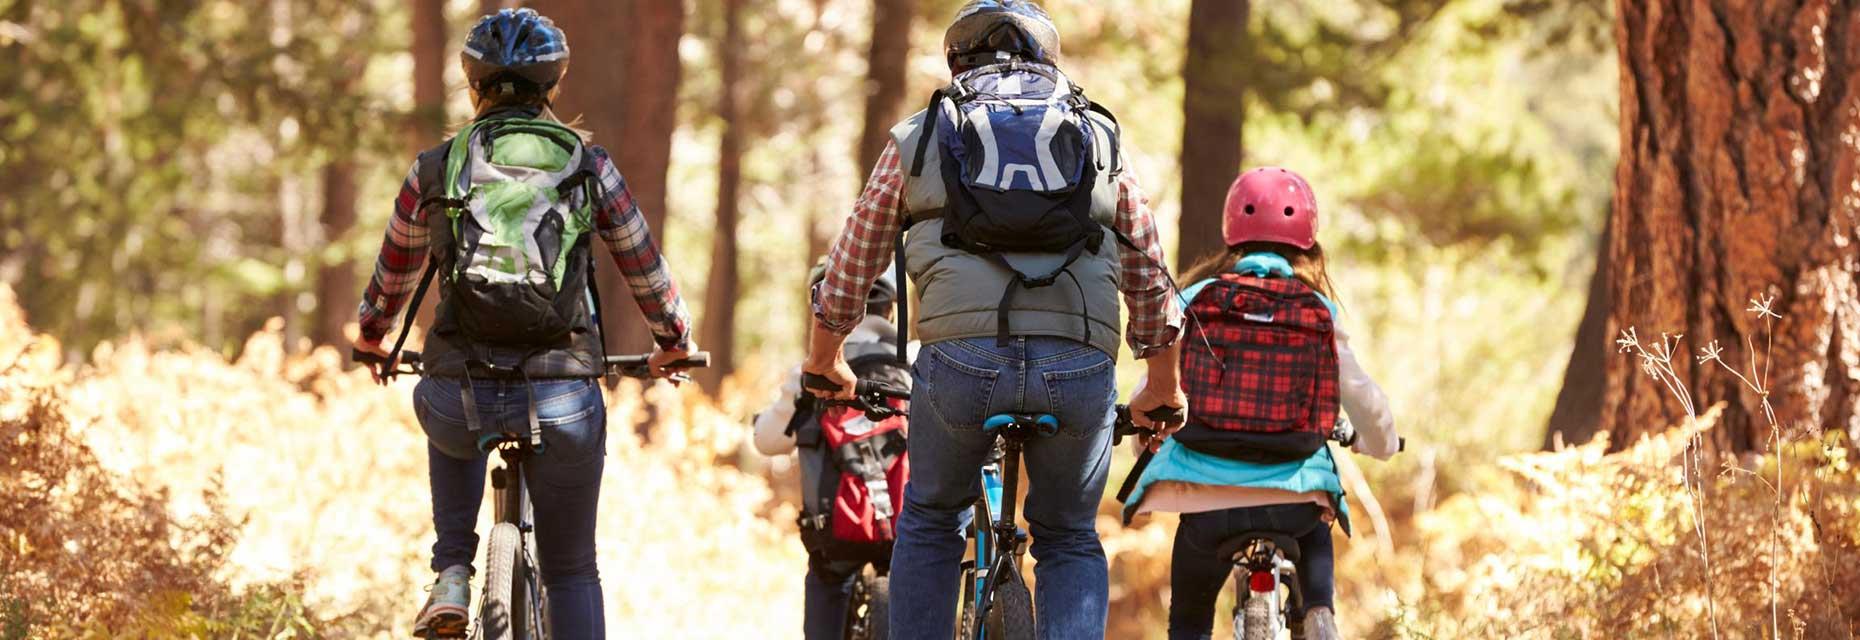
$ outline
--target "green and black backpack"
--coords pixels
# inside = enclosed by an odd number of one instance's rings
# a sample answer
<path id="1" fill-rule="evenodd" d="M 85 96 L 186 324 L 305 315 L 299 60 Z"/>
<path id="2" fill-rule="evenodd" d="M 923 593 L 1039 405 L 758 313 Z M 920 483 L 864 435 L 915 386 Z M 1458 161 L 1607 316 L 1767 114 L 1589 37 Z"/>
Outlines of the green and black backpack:
<path id="1" fill-rule="evenodd" d="M 439 205 L 449 218 L 444 245 L 442 284 L 454 330 L 475 343 L 500 346 L 540 346 L 560 343 L 585 320 L 584 298 L 592 276 L 591 242 L 597 182 L 593 155 L 577 132 L 550 120 L 511 118 L 474 121 L 454 138 L 445 157 L 443 194 L 430 196 L 421 206 Z"/>

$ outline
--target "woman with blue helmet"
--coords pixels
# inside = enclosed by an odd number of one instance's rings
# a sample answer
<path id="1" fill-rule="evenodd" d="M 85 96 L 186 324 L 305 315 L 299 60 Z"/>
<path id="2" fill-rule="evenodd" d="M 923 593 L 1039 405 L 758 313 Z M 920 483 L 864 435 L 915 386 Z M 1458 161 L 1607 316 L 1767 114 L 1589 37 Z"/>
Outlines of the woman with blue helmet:
<path id="1" fill-rule="evenodd" d="M 478 508 L 483 499 L 487 457 L 478 447 L 478 426 L 506 431 L 526 415 L 545 452 L 523 465 L 534 508 L 537 559 L 547 595 L 549 630 L 560 638 L 604 638 L 603 596 L 595 556 L 595 520 L 603 462 L 606 412 L 599 381 L 603 353 L 592 306 L 577 289 L 591 276 L 593 258 L 544 262 L 567 265 L 569 277 L 557 276 L 561 316 L 568 329 L 537 335 L 493 337 L 472 327 L 470 292 L 456 283 L 469 281 L 479 264 L 455 248 L 478 249 L 448 222 L 448 214 L 467 216 L 493 198 L 471 196 L 482 191 L 533 189 L 536 177 L 568 173 L 579 185 L 548 205 L 548 216 L 568 212 L 577 234 L 559 236 L 563 256 L 590 256 L 595 235 L 605 244 L 651 328 L 658 348 L 651 360 L 655 376 L 669 375 L 664 366 L 692 351 L 688 313 L 642 215 L 606 151 L 560 123 L 550 109 L 570 59 L 566 36 L 551 20 L 529 9 L 506 9 L 478 20 L 460 54 L 476 114 L 466 132 L 484 131 L 485 157 L 451 139 L 419 155 L 398 197 L 373 278 L 364 294 L 356 350 L 386 357 L 381 341 L 403 308 L 428 257 L 448 276 L 440 280 L 438 313 L 423 349 L 425 376 L 414 391 L 416 414 L 429 439 L 428 458 L 436 537 L 430 566 L 439 574 L 415 620 L 413 632 L 418 637 L 462 637 L 467 629 Z M 483 174 L 462 173 L 471 183 L 466 196 L 447 198 L 454 169 L 483 165 Z"/>

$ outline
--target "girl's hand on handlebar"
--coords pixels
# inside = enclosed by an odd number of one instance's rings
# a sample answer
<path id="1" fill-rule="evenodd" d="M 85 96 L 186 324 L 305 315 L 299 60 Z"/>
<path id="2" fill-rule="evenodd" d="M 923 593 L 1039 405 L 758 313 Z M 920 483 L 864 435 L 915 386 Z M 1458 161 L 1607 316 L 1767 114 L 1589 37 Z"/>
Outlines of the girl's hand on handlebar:
<path id="1" fill-rule="evenodd" d="M 688 379 L 682 376 L 685 370 L 681 367 L 668 367 L 667 365 L 688 359 L 697 349 L 694 343 L 688 341 L 683 349 L 676 349 L 668 350 L 655 345 L 654 351 L 648 358 L 648 365 L 653 378 L 669 380 L 675 387 Z"/>
<path id="2" fill-rule="evenodd" d="M 363 337 L 358 337 L 352 344 L 354 350 L 375 356 L 379 358 L 379 362 L 367 362 L 363 363 L 369 370 L 374 381 L 379 385 L 386 385 L 385 372 L 393 370 L 398 363 L 389 361 L 390 354 L 378 341 L 370 341 Z"/>
<path id="3" fill-rule="evenodd" d="M 1148 413 L 1154 410 L 1165 407 L 1177 409 L 1179 415 L 1185 416 L 1186 396 L 1179 384 L 1151 387 L 1146 379 L 1132 396 L 1130 406 L 1133 422 L 1147 431 L 1142 437 L 1143 446 L 1153 452 L 1159 449 L 1163 441 L 1181 428 L 1185 421 L 1181 419 L 1160 422 L 1150 417 Z"/>

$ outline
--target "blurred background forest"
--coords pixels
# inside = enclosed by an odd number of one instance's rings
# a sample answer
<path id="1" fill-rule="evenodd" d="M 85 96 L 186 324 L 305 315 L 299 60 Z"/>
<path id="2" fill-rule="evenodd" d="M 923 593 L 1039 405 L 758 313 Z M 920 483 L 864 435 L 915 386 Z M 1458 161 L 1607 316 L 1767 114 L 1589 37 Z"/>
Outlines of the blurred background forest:
<path id="1" fill-rule="evenodd" d="M 1303 172 L 1315 185 L 1347 327 L 1369 369 L 1393 399 L 1410 451 L 1388 464 L 1366 464 L 1351 485 L 1372 515 L 1342 551 L 1340 608 L 1348 630 L 1377 637 L 1589 637 L 1623 629 L 1731 637 L 1846 637 L 1853 613 L 1805 599 L 1809 591 L 1856 594 L 1854 484 L 1837 429 L 1852 410 L 1810 411 L 1814 429 L 1759 428 L 1768 395 L 1706 377 L 1681 346 L 1677 387 L 1696 394 L 1696 413 L 1612 352 L 1615 334 L 1640 323 L 1643 332 L 1690 332 L 1701 319 L 1740 318 L 1741 301 L 1766 292 L 1784 297 L 1778 310 L 1820 306 L 1792 281 L 1809 267 L 1756 269 L 1768 278 L 1703 288 L 1684 274 L 1725 280 L 1702 239 L 1677 272 L 1647 265 L 1667 247 L 1625 241 L 1665 211 L 1705 226 L 1722 201 L 1696 197 L 1663 206 L 1662 132 L 1694 95 L 1678 85 L 1738 104 L 1775 107 L 1760 96 L 1800 96 L 1795 59 L 1764 66 L 1775 39 L 1857 44 L 1847 10 L 1767 9 L 1719 16 L 1737 54 L 1722 92 L 1674 81 L 1707 28 L 1651 43 L 1682 10 L 1622 12 L 1604 0 L 1046 1 L 1063 34 L 1064 67 L 1097 100 L 1118 113 L 1174 261 L 1179 266 L 1214 247 L 1225 186 L 1242 166 L 1283 165 Z M 343 362 L 360 294 L 411 157 L 470 116 L 457 49 L 466 27 L 504 2 L 455 0 L 0 0 L 0 496 L 41 509 L 0 516 L 0 639 L 88 631 L 227 636 L 231 630 L 333 636 L 404 633 L 421 583 L 420 551 L 428 540 L 419 438 L 403 388 L 375 390 Z M 698 342 L 719 359 L 700 392 L 615 388 L 611 424 L 638 426 L 616 439 L 601 518 L 609 617 L 616 628 L 678 630 L 681 637 L 762 637 L 769 629 L 799 629 L 800 553 L 787 462 L 759 460 L 743 446 L 747 418 L 773 396 L 773 374 L 799 359 L 806 320 L 803 287 L 812 260 L 826 250 L 883 144 L 883 133 L 948 77 L 938 45 L 959 0 L 538 0 L 527 3 L 563 24 L 574 54 L 558 112 L 579 120 L 613 155 L 632 186 L 699 321 Z M 1113 559 L 1113 637 L 1161 637 L 1167 586 L 1168 520 L 1125 528 L 1103 521 Z M 1702 503 L 1745 500 L 1756 509 L 1728 508 L 1756 551 L 1699 567 Z M 1686 485 L 1704 495 L 1676 500 L 1677 457 L 1708 448 L 1769 477 L 1758 482 L 1728 472 Z M 1784 345 L 1846 365 L 1816 370 L 1840 390 L 1823 404 L 1850 406 L 1859 338 Z M 1815 168 L 1816 184 L 1845 186 L 1850 148 L 1744 166 Z M 1726 319 L 1706 335 L 1755 358 L 1762 323 Z M 691 546 L 628 537 L 665 526 L 719 532 Z M 1751 595 L 1710 588 L 1740 570 L 1771 577 Z M 1726 401 L 1730 436 L 1699 436 L 1716 418 L 1688 418 Z M 617 349 L 645 350 L 644 330 L 631 321 L 609 338 Z M 1821 138 L 1847 129 L 1837 107 L 1814 107 Z M 1790 485 L 1781 463 L 1808 466 L 1819 483 Z M 1803 335 L 1857 321 L 1832 311 Z M 1687 312 L 1688 296 L 1710 289 L 1712 310 Z M 59 557 L 118 554 L 72 571 Z M 1852 105 L 1845 85 L 1828 79 L 1830 102 Z M 608 296 L 618 318 L 637 318 L 624 296 Z M 1730 171 L 1698 155 L 1695 175 Z M 1635 443 L 1678 422 L 1692 430 Z M 1789 171 L 1759 172 L 1749 182 L 1786 180 Z M 1842 78 L 1824 58 L 1815 78 Z"/>

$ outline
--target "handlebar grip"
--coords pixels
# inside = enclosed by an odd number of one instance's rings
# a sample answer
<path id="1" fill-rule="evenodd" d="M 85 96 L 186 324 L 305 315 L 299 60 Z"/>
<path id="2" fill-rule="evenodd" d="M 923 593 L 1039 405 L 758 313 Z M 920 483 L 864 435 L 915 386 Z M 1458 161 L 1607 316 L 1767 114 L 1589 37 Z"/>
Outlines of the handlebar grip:
<path id="1" fill-rule="evenodd" d="M 351 360 L 360 364 L 387 364 L 387 359 L 373 353 L 351 348 Z M 417 351 L 404 350 L 399 353 L 398 363 L 402 364 L 413 365 L 421 363 L 421 353 Z"/>
<path id="2" fill-rule="evenodd" d="M 841 385 L 824 376 L 811 373 L 803 372 L 802 381 L 802 385 L 804 389 L 824 391 L 834 393 L 842 391 Z"/>
<path id="3" fill-rule="evenodd" d="M 855 391 L 858 395 L 865 396 L 875 395 L 895 399 L 907 401 L 911 400 L 911 392 L 898 389 L 886 383 L 869 380 L 860 380 L 856 386 Z"/>

